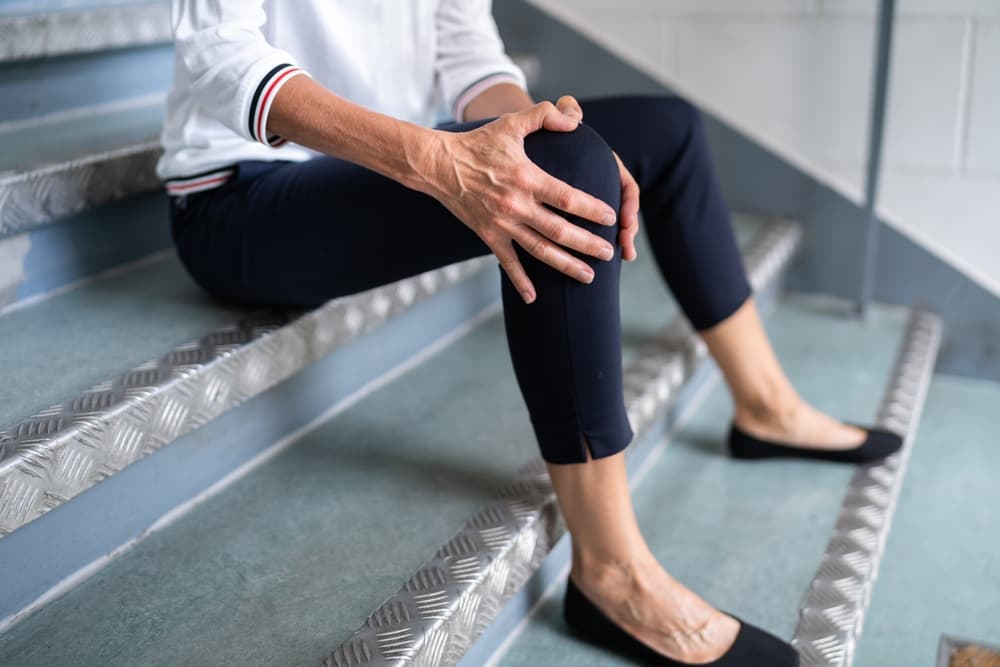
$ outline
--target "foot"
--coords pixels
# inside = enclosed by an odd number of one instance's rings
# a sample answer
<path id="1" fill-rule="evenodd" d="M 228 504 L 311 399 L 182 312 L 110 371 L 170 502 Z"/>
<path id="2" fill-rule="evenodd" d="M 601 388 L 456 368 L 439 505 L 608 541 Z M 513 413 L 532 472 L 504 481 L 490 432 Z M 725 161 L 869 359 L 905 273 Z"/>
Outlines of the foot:
<path id="1" fill-rule="evenodd" d="M 856 448 L 864 442 L 867 434 L 863 429 L 845 424 L 821 412 L 799 398 L 795 397 L 778 402 L 781 406 L 766 406 L 756 409 L 737 409 L 733 422 L 738 428 L 751 436 L 777 444 L 785 444 L 799 448 L 822 450 L 846 450 Z"/>
<path id="2" fill-rule="evenodd" d="M 709 663 L 728 653 L 741 629 L 739 621 L 718 611 L 670 576 L 649 554 L 637 561 L 581 567 L 575 562 L 571 578 L 578 588 L 600 611 L 623 630 L 655 651 L 670 659 L 691 664 Z"/>

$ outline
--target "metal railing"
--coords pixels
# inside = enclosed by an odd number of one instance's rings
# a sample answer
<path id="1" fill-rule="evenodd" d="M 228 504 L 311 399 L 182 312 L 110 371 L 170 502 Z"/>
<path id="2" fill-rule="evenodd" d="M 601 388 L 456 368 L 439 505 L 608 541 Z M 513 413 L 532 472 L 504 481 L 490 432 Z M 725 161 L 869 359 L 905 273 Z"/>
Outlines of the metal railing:
<path id="1" fill-rule="evenodd" d="M 891 51 L 894 28 L 895 0 L 880 0 L 876 26 L 875 59 L 873 70 L 872 91 L 866 164 L 864 203 L 864 241 L 861 251 L 862 262 L 859 277 L 858 293 L 856 305 L 857 313 L 862 317 L 866 316 L 868 304 L 873 300 L 875 285 L 880 226 L 876 208 L 881 167 L 890 67 Z"/>

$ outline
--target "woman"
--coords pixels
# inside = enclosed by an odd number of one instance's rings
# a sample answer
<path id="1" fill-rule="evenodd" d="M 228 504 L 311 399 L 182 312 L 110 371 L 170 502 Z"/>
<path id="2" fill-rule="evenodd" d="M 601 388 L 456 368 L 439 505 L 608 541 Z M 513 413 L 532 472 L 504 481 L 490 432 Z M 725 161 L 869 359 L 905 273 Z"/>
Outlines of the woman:
<path id="1" fill-rule="evenodd" d="M 177 65 L 163 136 L 165 152 L 158 169 L 171 196 L 172 229 L 180 256 L 197 282 L 220 298 L 252 304 L 312 305 L 492 251 L 500 261 L 505 322 L 514 368 L 573 541 L 573 564 L 565 607 L 569 625 L 595 639 L 665 664 L 792 665 L 798 661 L 789 645 L 714 609 L 674 579 L 657 563 L 640 534 L 630 502 L 622 451 L 632 438 L 622 398 L 618 288 L 620 261 L 633 261 L 640 206 L 657 266 L 723 372 L 736 406 L 729 451 L 739 457 L 798 456 L 858 462 L 883 457 L 900 446 L 898 437 L 842 425 L 802 402 L 783 373 L 762 330 L 695 111 L 682 100 L 656 97 L 532 103 L 519 70 L 504 53 L 486 0 L 240 2 L 236 0 L 172 0 Z M 436 111 L 443 102 L 459 122 L 431 129 Z"/>

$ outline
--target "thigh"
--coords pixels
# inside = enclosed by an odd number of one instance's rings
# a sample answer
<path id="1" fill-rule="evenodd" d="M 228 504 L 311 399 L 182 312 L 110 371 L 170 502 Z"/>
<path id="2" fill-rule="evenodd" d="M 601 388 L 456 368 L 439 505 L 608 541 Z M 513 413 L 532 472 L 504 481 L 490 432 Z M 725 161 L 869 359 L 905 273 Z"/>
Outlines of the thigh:
<path id="1" fill-rule="evenodd" d="M 596 130 L 619 156 L 637 181 L 641 189 L 649 188 L 672 164 L 691 140 L 691 134 L 697 122 L 697 112 L 690 104 L 681 98 L 665 96 L 617 96 L 580 100 L 585 122 Z"/>
<path id="2" fill-rule="evenodd" d="M 329 157 L 318 157 L 301 163 L 243 163 L 235 180 L 219 193 L 209 192 L 202 202 L 192 199 L 176 219 L 175 236 L 181 256 L 197 280 L 218 296 L 250 303 L 313 306 L 335 297 L 353 293 L 452 263 L 489 253 L 489 248 L 473 232 L 434 199 L 355 164 Z"/>

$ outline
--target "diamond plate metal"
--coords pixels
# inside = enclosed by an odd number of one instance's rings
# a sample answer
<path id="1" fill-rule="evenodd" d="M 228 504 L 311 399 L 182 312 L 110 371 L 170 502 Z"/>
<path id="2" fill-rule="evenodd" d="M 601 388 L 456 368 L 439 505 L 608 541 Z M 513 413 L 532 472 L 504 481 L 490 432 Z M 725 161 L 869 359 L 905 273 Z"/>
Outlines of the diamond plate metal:
<path id="1" fill-rule="evenodd" d="M 168 42 L 172 40 L 169 7 L 166 2 L 159 1 L 140 4 L 99 7 L 57 12 L 22 14 L 0 16 L 0 62 L 28 59 Z"/>
<path id="2" fill-rule="evenodd" d="M 267 312 L 255 314 L 234 325 L 220 329 L 98 385 L 73 398 L 0 431 L 0 537 L 7 534 L 159 448 L 270 387 L 424 299 L 495 264 L 487 258 L 477 258 L 348 297 L 336 299 L 315 310 L 302 314 Z"/>
<path id="3" fill-rule="evenodd" d="M 57 218 L 120 199 L 130 195 L 160 188 L 161 184 L 155 173 L 155 166 L 161 152 L 158 140 L 143 143 L 87 156 L 26 171 L 0 174 L 0 237 L 22 232 L 45 224 Z"/>
<path id="4" fill-rule="evenodd" d="M 410 578 L 399 591 L 379 607 L 354 634 L 323 661 L 324 667 L 397 666 L 441 667 L 455 665 L 536 569 L 565 531 L 543 460 L 539 458 L 521 470 L 515 481 L 500 491 L 498 498 L 469 519 L 459 532 Z M 707 350 L 681 316 L 641 351 L 637 359 L 626 369 L 624 377 L 625 402 L 637 441 L 652 426 L 707 357 Z M 759 233 L 743 256 L 752 283 L 758 291 L 772 285 L 798 246 L 802 234 L 798 225 L 784 221 L 772 221 Z"/>
<path id="5" fill-rule="evenodd" d="M 851 480 L 829 543 L 799 613 L 799 619 L 792 642 L 800 653 L 802 667 L 850 667 L 875 581 L 933 369 L 941 337 L 941 322 L 935 315 L 915 309 L 911 316 L 889 388 L 884 396 L 877 420 L 879 425 L 905 435 L 904 448 L 881 463 L 859 468 Z"/>

